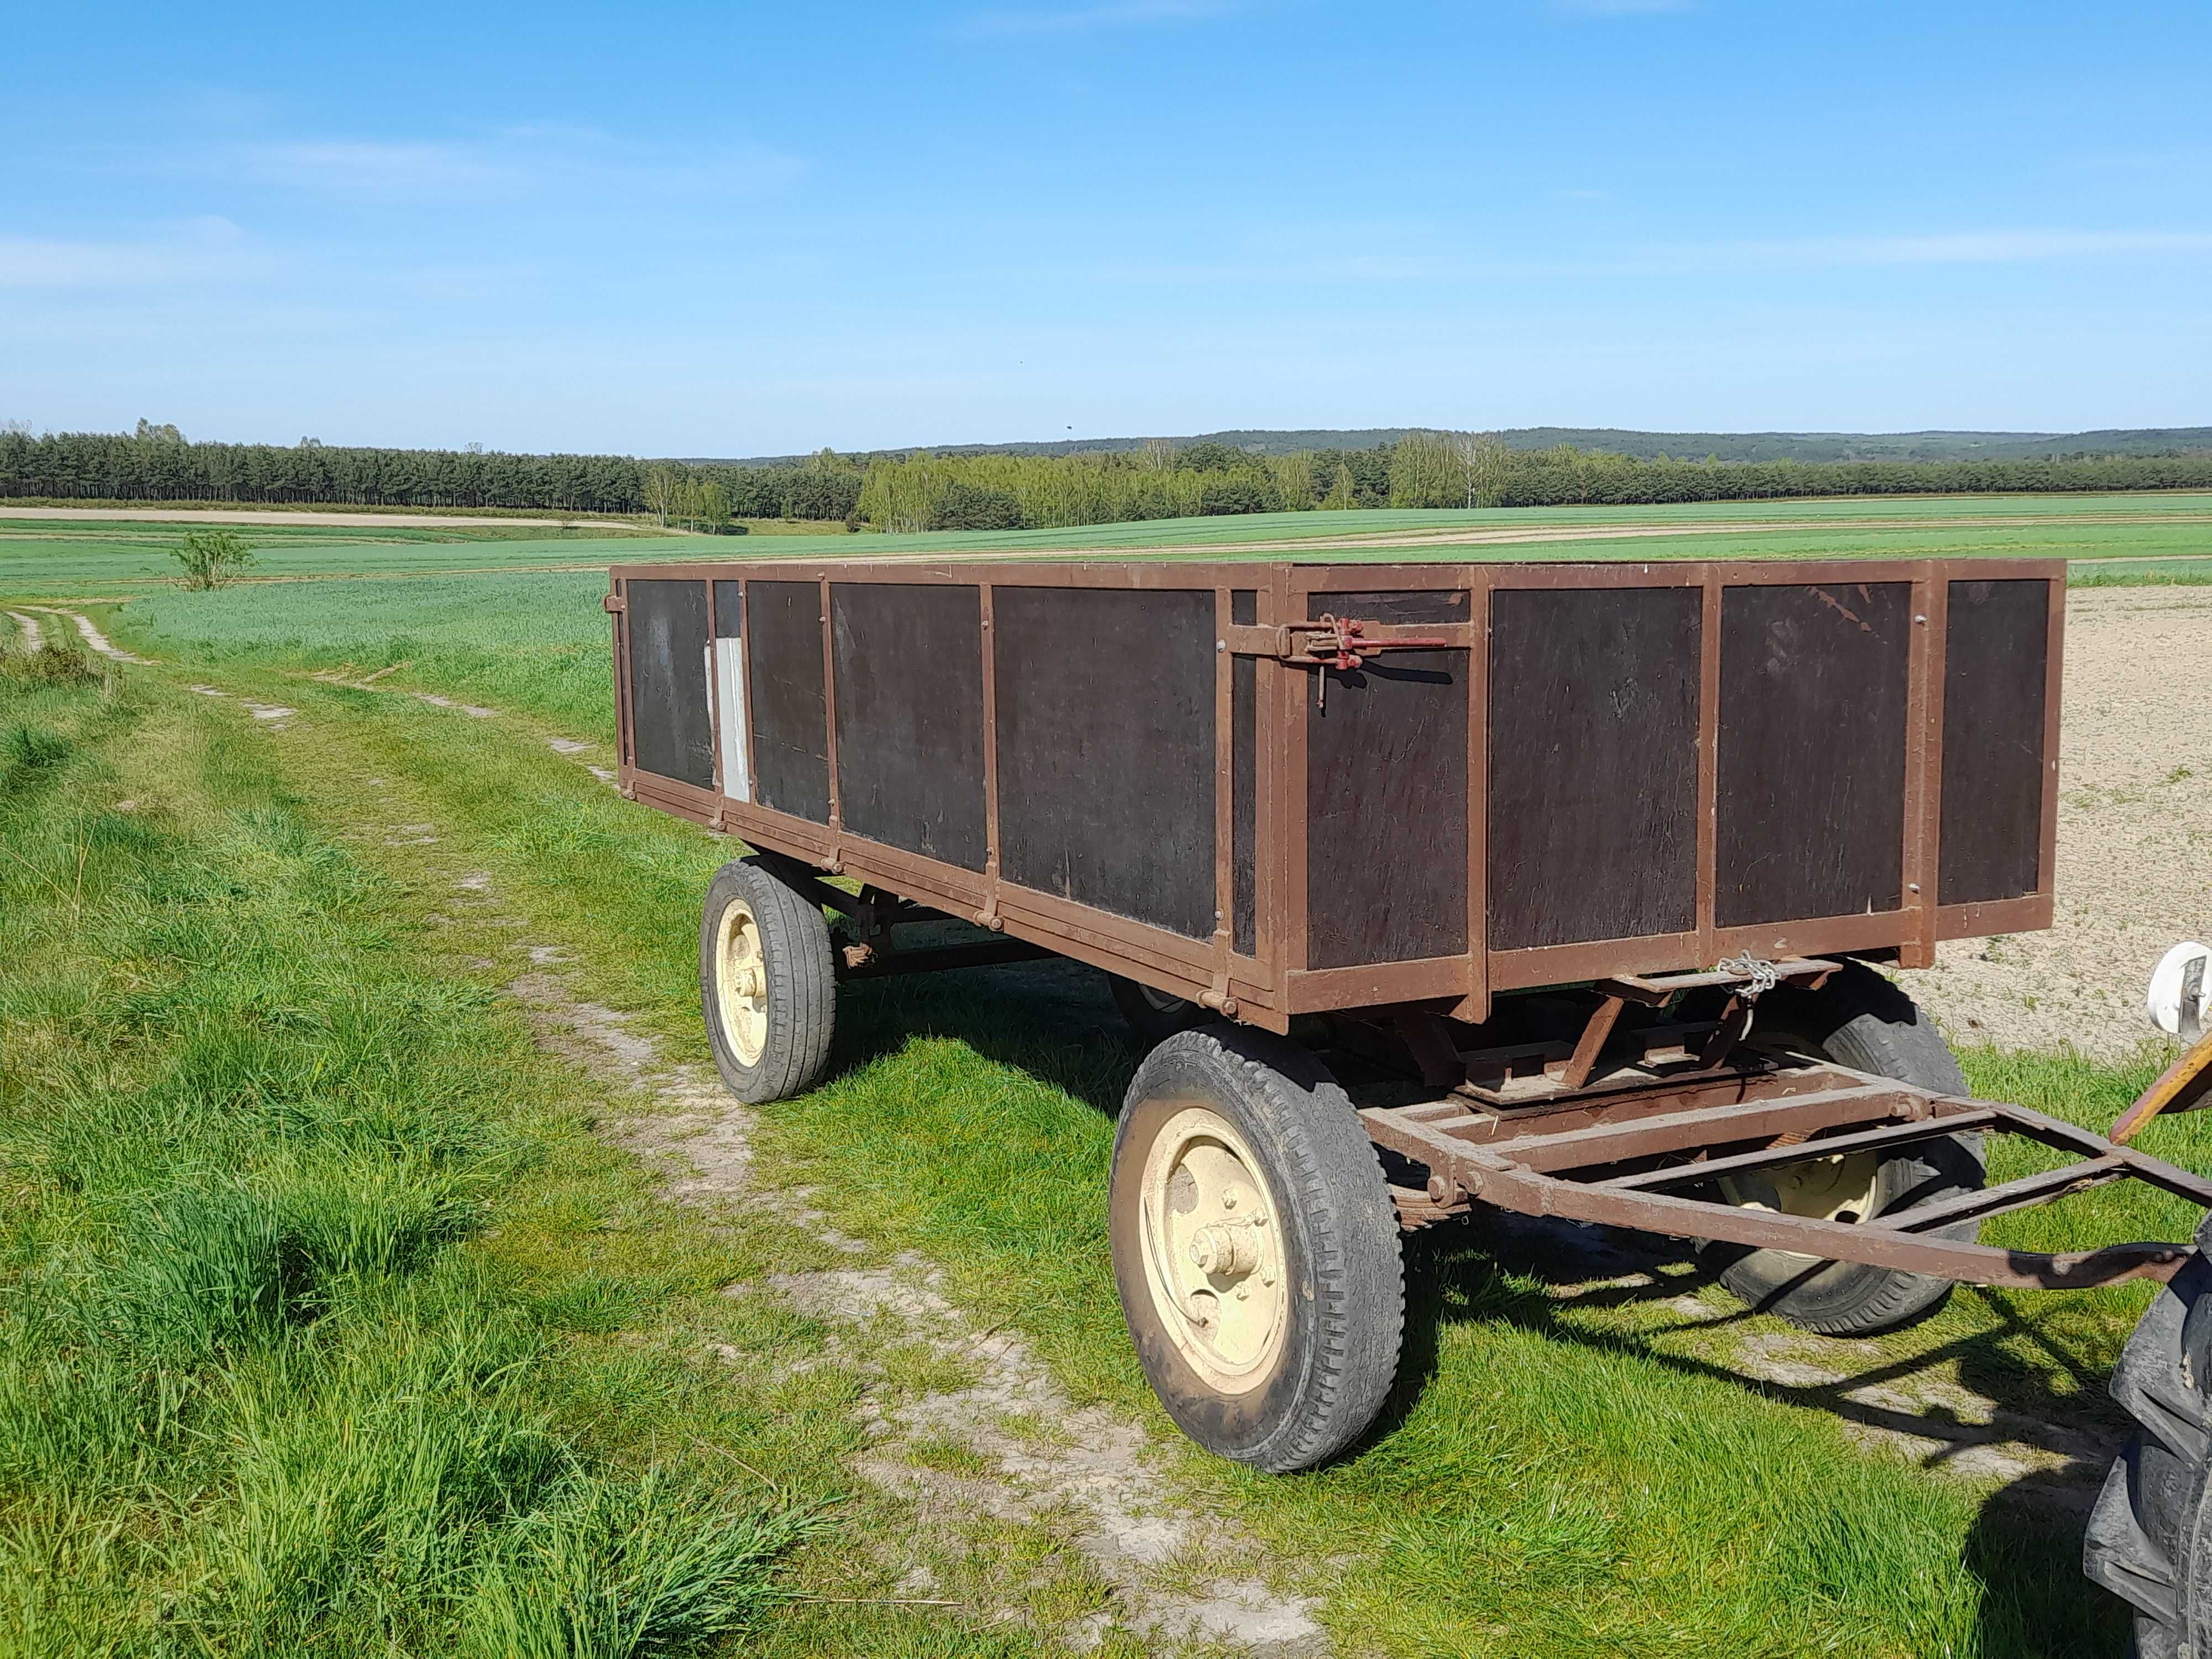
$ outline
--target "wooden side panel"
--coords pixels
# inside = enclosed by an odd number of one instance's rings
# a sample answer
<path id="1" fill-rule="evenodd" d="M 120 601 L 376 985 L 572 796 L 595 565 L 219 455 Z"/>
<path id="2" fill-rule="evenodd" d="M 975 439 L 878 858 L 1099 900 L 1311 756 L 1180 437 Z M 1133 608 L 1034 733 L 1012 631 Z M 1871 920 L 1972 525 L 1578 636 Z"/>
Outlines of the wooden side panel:
<path id="1" fill-rule="evenodd" d="M 703 581 L 683 580 L 632 580 L 627 587 L 635 764 L 639 769 L 707 788 L 714 783 L 713 712 L 708 669 L 708 588 Z"/>
<path id="2" fill-rule="evenodd" d="M 1912 615 L 1908 582 L 1733 586 L 1723 595 L 1716 875 L 1717 924 L 1723 927 L 1896 910 L 1902 899 L 1907 692 Z"/>
<path id="3" fill-rule="evenodd" d="M 735 639 L 742 636 L 742 603 L 743 584 L 738 580 L 723 580 L 714 582 L 715 636 L 719 639 Z"/>
<path id="4" fill-rule="evenodd" d="M 842 827 L 854 834 L 980 872 L 988 854 L 984 782 L 980 587 L 834 582 L 830 592 L 834 641 L 837 790 Z"/>
<path id="5" fill-rule="evenodd" d="M 1002 586 L 994 586 L 1000 871 L 1003 880 L 1105 909 L 1194 939 L 1210 939 L 1216 927 L 1215 594 L 1210 590 L 1114 590 Z"/>
<path id="6" fill-rule="evenodd" d="M 1462 955 L 1467 951 L 1468 653 L 1462 649 L 1390 653 L 1354 672 L 1318 671 L 1304 674 L 1307 702 L 1307 966 L 1316 969 Z M 1313 594 L 1309 611 L 1399 623 L 1467 620 L 1466 590 Z"/>
<path id="7" fill-rule="evenodd" d="M 1702 614 L 1696 588 L 1498 590 L 1492 596 L 1487 880 L 1490 948 L 1509 950 L 1687 932 L 1695 923 L 1697 765 Z"/>
<path id="8" fill-rule="evenodd" d="M 2044 783 L 2050 584 L 2043 580 L 1954 580 L 1949 584 L 1945 654 L 1938 895 L 1942 904 L 2016 898 L 2044 890 L 2040 862 L 2040 811 Z"/>
<path id="9" fill-rule="evenodd" d="M 753 731 L 754 790 L 759 805 L 818 823 L 828 823 L 830 814 L 828 738 L 819 586 L 811 581 L 749 581 L 746 661 Z"/>
<path id="10" fill-rule="evenodd" d="M 1464 623 L 1468 620 L 1470 603 L 1468 591 L 1440 589 L 1382 592 L 1319 592 L 1310 597 L 1308 616 L 1316 620 L 1325 611 L 1342 618 L 1375 621 L 1393 625 L 1432 623 Z"/>
<path id="11" fill-rule="evenodd" d="M 1239 656 L 1231 664 L 1232 948 L 1238 953 L 1251 957 L 1256 949 L 1257 896 L 1257 759 L 1256 746 L 1257 662 L 1253 657 Z M 1232 623 L 1245 626 L 1257 622 L 1257 592 L 1233 589 L 1231 598 Z"/>

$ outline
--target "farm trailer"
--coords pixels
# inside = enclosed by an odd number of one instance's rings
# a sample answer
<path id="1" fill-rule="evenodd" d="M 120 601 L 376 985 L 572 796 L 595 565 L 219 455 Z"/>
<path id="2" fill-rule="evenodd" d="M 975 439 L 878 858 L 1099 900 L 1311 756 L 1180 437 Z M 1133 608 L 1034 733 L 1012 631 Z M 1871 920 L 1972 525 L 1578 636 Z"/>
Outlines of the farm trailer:
<path id="1" fill-rule="evenodd" d="M 1145 1052 L 1120 1115 L 1108 1195 L 1113 1271 L 1140 1363 L 1170 1415 L 1207 1449 L 1277 1472 L 1343 1453 L 1371 1423 L 1394 1380 L 1402 1326 L 1401 1233 L 1498 1209 L 1700 1241 L 1723 1283 L 1755 1305 L 1826 1334 L 1869 1334 L 1925 1315 L 1956 1282 L 2051 1289 L 2166 1280 L 2113 1383 L 2144 1429 L 2112 1475 L 2090 1533 L 2089 1571 L 2135 1604 L 2148 1652 L 2201 1640 L 2212 1623 L 2212 1548 L 2196 1548 L 2212 1445 L 2212 1273 L 2188 1244 L 2149 1242 L 2049 1255 L 1980 1244 L 1983 1219 L 2126 1178 L 2212 1206 L 2212 1182 L 2123 1144 L 2155 1111 L 2203 1103 L 2212 1042 L 2199 1042 L 2108 1138 L 2016 1105 L 1972 1099 L 1944 1040 L 1875 963 L 1928 967 L 1940 939 L 2044 928 L 2051 920 L 2065 568 L 2060 562 L 1443 565 L 1104 562 L 625 565 L 611 573 L 623 793 L 749 844 L 710 884 L 701 927 L 702 997 L 714 1060 L 739 1098 L 764 1103 L 808 1087 L 826 1066 L 840 980 L 1064 956 L 1104 970 Z M 1988 1187 L 1981 1147 L 1990 1133 L 2020 1134 L 2074 1157 L 2056 1170 Z"/>

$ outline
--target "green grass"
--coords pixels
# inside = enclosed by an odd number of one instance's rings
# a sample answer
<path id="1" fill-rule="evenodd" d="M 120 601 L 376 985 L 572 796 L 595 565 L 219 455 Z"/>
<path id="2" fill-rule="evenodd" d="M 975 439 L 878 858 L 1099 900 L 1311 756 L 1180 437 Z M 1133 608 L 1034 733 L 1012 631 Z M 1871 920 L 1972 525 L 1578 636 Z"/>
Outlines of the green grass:
<path id="1" fill-rule="evenodd" d="M 525 568 L 601 568 L 609 562 L 659 558 L 814 560 L 918 554 L 1149 553 L 1169 556 L 1201 547 L 1221 558 L 1288 556 L 1270 543 L 1315 553 L 1344 543 L 1331 556 L 1380 560 L 1466 557 L 1534 559 L 1923 556 L 1942 553 L 2094 558 L 2183 556 L 2203 552 L 2212 495 L 2179 494 L 1884 498 L 1635 507 L 1298 513 L 1183 519 L 1041 531 L 858 536 L 817 526 L 763 523 L 774 539 L 610 537 L 590 527 L 559 533 L 519 527 L 414 529 L 282 526 L 243 527 L 259 557 L 254 580 Z M 0 508 L 0 592 L 24 598 L 96 595 L 159 581 L 173 573 L 166 553 L 182 533 L 182 526 L 9 521 Z M 1608 526 L 1692 527 L 1692 534 L 1498 544 L 1478 549 L 1373 544 L 1376 538 L 1600 529 Z"/>
<path id="2" fill-rule="evenodd" d="M 575 1337 L 544 1315 L 602 1255 L 558 1217 L 565 1201 L 638 1200 L 636 1178 L 589 1137 L 567 1078 L 484 988 L 425 969 L 402 893 L 318 830 L 252 733 L 173 692 L 0 676 L 0 908 L 9 968 L 0 978 L 0 1158 L 8 1175 L 0 1241 L 0 1646 L 11 1652 L 453 1652 L 564 1657 L 686 1651 L 760 1617 L 775 1601 L 774 1564 L 821 1523 L 818 1504 L 730 1489 L 728 1467 L 681 1448 L 695 1436 L 768 1442 L 754 1406 L 718 1398 L 674 1352 Z M 753 1265 L 730 1244 L 670 1224 L 629 1265 L 635 1335 L 696 1318 L 684 1305 Z"/>
<path id="3" fill-rule="evenodd" d="M 362 673 L 398 669 L 392 682 L 531 712 L 580 735 L 611 741 L 604 568 L 612 560 L 851 556 L 931 550 L 1106 552 L 1133 545 L 1166 549 L 1219 540 L 1227 556 L 1290 557 L 1249 544 L 1301 537 L 1307 550 L 1352 560 L 2032 556 L 2075 558 L 2077 585 L 2160 585 L 2212 580 L 2212 559 L 2191 560 L 2212 530 L 2190 520 L 2212 510 L 2212 496 L 1932 498 L 1613 508 L 1279 514 L 966 536 L 779 536 L 770 543 L 698 538 L 546 541 L 528 532 L 393 531 L 282 526 L 247 532 L 261 558 L 253 580 L 215 592 L 184 592 L 168 580 L 173 532 L 156 526 L 0 526 L 0 594 L 29 601 L 127 599 L 111 618 L 115 634 L 146 653 L 210 667 L 249 661 Z M 1683 537 L 1475 545 L 1321 545 L 1330 537 L 1612 524 L 1715 526 Z M 2020 524 L 1950 522 L 2009 517 Z M 1778 530 L 1794 520 L 1830 527 Z"/>
<path id="4" fill-rule="evenodd" d="M 1963 1292 L 1937 1320 L 1879 1344 L 1828 1343 L 1732 1310 L 1681 1256 L 1662 1258 L 1652 1286 L 1570 1291 L 1593 1271 L 1507 1235 L 1443 1235 L 1414 1247 L 1408 1376 L 1382 1436 L 1358 1457 L 1311 1478 L 1273 1481 L 1182 1452 L 1176 1477 L 1193 1504 L 1217 1506 L 1264 1540 L 1279 1571 L 1326 1559 L 1328 1621 L 1347 1644 L 1411 1655 L 1478 1650 L 1615 1653 L 2096 1654 L 2118 1645 L 2118 1610 L 2078 1576 L 2076 1527 L 1855 1443 L 1846 1427 L 1884 1414 L 1846 1398 L 1854 1381 L 1936 1376 L 1976 1389 L 2014 1411 L 2118 1430 L 2101 1381 L 2147 1293 L 2139 1288 L 2081 1297 Z M 847 999 L 834 1079 L 822 1090 L 763 1115 L 763 1157 L 780 1181 L 807 1182 L 839 1225 L 883 1247 L 924 1251 L 986 1326 L 1005 1321 L 1027 1333 L 1078 1400 L 1109 1401 L 1174 1443 L 1134 1368 L 1113 1297 L 1099 1199 L 1112 1119 L 1131 1060 L 1086 974 L 1052 968 L 856 988 Z M 320 788 L 365 767 L 414 781 L 428 817 L 466 827 L 471 856 L 535 908 L 534 927 L 579 955 L 604 995 L 674 1042 L 697 1047 L 690 915 L 720 848 L 692 830 L 626 805 L 497 729 L 388 699 L 306 686 L 296 693 L 325 733 L 308 765 Z M 2093 1122 L 2108 1122 L 2148 1071 L 1970 1053 L 1977 1085 Z M 2185 1237 L 2194 1216 L 2142 1188 L 2111 1188 L 2079 1207 L 2005 1218 L 1992 1236 L 2038 1249 L 2129 1236 Z M 1760 1382 L 1741 1358 L 1750 1340 L 1791 1342 L 1848 1380 L 1810 1388 Z M 2212 1161 L 2212 1132 L 2194 1117 L 2156 1127 L 2153 1148 L 2201 1167 Z"/>
<path id="5" fill-rule="evenodd" d="M 766 1370 L 821 1343 L 804 1322 L 710 1291 L 807 1248 L 758 1221 L 706 1236 L 585 1132 L 574 1074 L 536 1054 L 468 954 L 514 942 L 441 906 L 455 866 L 485 871 L 529 937 L 568 951 L 593 994 L 688 1056 L 698 1053 L 691 918 L 726 842 L 616 799 L 536 739 L 609 734 L 601 575 L 445 571 L 390 580 L 273 583 L 198 596 L 164 589 L 103 616 L 124 639 L 179 667 L 30 684 L 27 665 L 0 670 L 0 754 L 9 944 L 23 971 L 6 980 L 7 1264 L 16 1366 L 78 1330 L 88 1404 L 0 1417 L 61 1424 L 0 1486 L 8 1526 L 46 1619 L 146 1619 L 183 1584 L 218 1586 L 192 1628 L 220 1649 L 320 1617 L 364 1653 L 374 1639 L 535 1651 L 547 1595 L 568 1631 L 695 1577 L 662 1542 L 636 1560 L 611 1540 L 661 1539 L 654 1492 L 699 1492 L 716 1445 L 775 1475 L 782 1501 L 690 1510 L 699 1550 L 728 1522 L 732 1592 L 766 1652 L 1024 1651 L 1097 1602 L 1079 1573 L 1009 1589 L 1054 1549 L 1046 1532 L 928 1523 L 838 1474 L 856 1447 L 847 1373 L 813 1370 L 804 1389 L 702 1382 L 679 1354 L 709 1329 Z M 1258 1565 L 1310 1594 L 1348 1652 L 1642 1654 L 2090 1655 L 2118 1650 L 2123 1620 L 2078 1574 L 2078 1516 L 2025 1506 L 1854 1437 L 1888 1415 L 1855 1389 L 1952 1382 L 2023 1414 L 2119 1431 L 2102 1384 L 2147 1291 L 2061 1296 L 1963 1291 L 1929 1323 L 1875 1343 L 1832 1343 L 1731 1309 L 1683 1254 L 1660 1254 L 1641 1285 L 1516 1232 L 1452 1230 L 1413 1247 L 1407 1376 L 1374 1443 L 1318 1475 L 1279 1481 L 1171 1449 L 1176 1490 L 1263 1542 Z M 881 1250 L 922 1251 L 981 1322 L 1023 1330 L 1078 1401 L 1108 1402 L 1178 1445 L 1134 1367 L 1113 1296 L 1099 1194 L 1128 1055 L 1091 975 L 1055 966 L 854 988 L 828 1085 L 762 1115 L 759 1165 Z M 1976 1090 L 2104 1126 L 2156 1066 L 1968 1052 Z M 1992 1241 L 2039 1249 L 2191 1232 L 2191 1207 L 2130 1184 L 1992 1223 Z M 757 1607 L 767 1550 L 747 1528 L 842 1495 L 834 1537 L 798 1546 L 782 1571 L 804 1593 L 880 1595 L 924 1560 L 963 1608 Z M 380 684 L 430 688 L 516 711 L 495 722 L 301 678 L 303 669 L 407 664 Z M 219 919 L 163 896 L 118 910 L 136 872 L 175 866 L 246 884 Z M 234 708 L 137 688 L 197 673 L 302 710 L 287 732 L 250 729 Z M 431 1447 L 436 1491 L 477 1493 L 426 1531 L 422 1491 L 365 1448 L 408 1439 Z M 2196 527 L 2098 524 L 2081 498 L 2033 498 L 2065 536 L 2203 544 Z M 2192 1116 L 2153 1126 L 2148 1150 L 2212 1168 L 2212 1125 Z M 333 838 L 398 815 L 441 826 L 425 850 Z M 568 1449 L 542 1469 L 483 1426 L 512 1420 Z M 1844 1379 L 1790 1385 L 1759 1380 L 1762 1344 Z M 1945 502 L 1808 504 L 1869 520 L 1935 515 Z M 332 545 L 301 553 L 360 568 L 391 550 Z M 438 1399 L 439 1419 L 378 1416 L 378 1401 Z M 2023 1173 L 2042 1155 L 2000 1141 L 1992 1179 Z M 1765 540 L 1773 552 L 1833 550 L 1840 532 Z M 1010 1634 L 989 1612 L 1019 1594 L 1030 1621 Z M 895 1354 L 890 1371 L 922 1388 L 927 1368 Z M 955 1444 L 915 1454 L 965 1473 Z M 1689 537 L 1638 554 L 1711 550 Z M 276 963 L 256 927 L 301 955 Z M 405 556 L 477 557 L 456 544 Z"/>

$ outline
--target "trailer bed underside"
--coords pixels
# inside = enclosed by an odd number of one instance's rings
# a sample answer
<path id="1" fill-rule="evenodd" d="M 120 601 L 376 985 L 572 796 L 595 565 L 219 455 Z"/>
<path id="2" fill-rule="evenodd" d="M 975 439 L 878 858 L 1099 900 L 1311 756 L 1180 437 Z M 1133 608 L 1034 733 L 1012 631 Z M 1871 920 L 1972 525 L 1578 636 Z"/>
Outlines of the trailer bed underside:
<path id="1" fill-rule="evenodd" d="M 1720 1073 L 1656 1064 L 1609 1075 L 1595 1091 L 1559 1092 L 1531 1108 L 1501 1107 L 1464 1086 L 1433 1098 L 1362 1107 L 1368 1133 L 1381 1146 L 1426 1174 L 1425 1187 L 1395 1186 L 1402 1224 L 1412 1229 L 1481 1206 L 1805 1255 L 1808 1261 L 1855 1261 L 1981 1285 L 2069 1290 L 2140 1278 L 2167 1279 L 2193 1249 L 2174 1242 L 2125 1243 L 2069 1255 L 2009 1250 L 1939 1233 L 2122 1179 L 2137 1179 L 2212 1208 L 2212 1182 L 2083 1128 L 2021 1106 L 1948 1096 L 1821 1060 L 1765 1054 Z M 1893 1152 L 1940 1137 L 1969 1133 L 2015 1133 L 2072 1156 L 2075 1161 L 1997 1185 L 1848 1222 L 1742 1206 L 1723 1195 L 1723 1182 L 1820 1158 Z"/>

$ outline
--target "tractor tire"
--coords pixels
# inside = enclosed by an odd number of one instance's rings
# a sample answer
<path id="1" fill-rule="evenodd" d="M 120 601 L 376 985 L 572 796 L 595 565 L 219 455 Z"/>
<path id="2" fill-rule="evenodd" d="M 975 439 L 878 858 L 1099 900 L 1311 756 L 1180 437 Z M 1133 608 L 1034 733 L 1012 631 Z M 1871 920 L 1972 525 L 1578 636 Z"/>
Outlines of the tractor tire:
<path id="1" fill-rule="evenodd" d="M 708 885 L 699 942 L 702 1012 L 714 1060 L 727 1089 L 740 1101 L 757 1105 L 788 1097 L 810 1087 L 825 1070 L 835 1027 L 836 992 L 830 933 L 822 910 L 754 860 L 739 860 L 722 866 Z"/>
<path id="2" fill-rule="evenodd" d="M 1966 1094 L 1966 1081 L 1943 1036 L 1901 989 L 1872 969 L 1852 961 L 1817 993 L 1782 986 L 1759 1000 L 1755 1030 L 1784 1040 L 1787 1047 L 1848 1067 L 1947 1094 Z M 1930 1315 L 1951 1292 L 1950 1280 L 1863 1264 L 1818 1262 L 1820 1259 L 1775 1249 L 1744 1250 L 1708 1246 L 1724 1286 L 1754 1307 L 1825 1335 L 1863 1336 L 1898 1328 Z M 1959 1135 L 1917 1143 L 1891 1153 L 1808 1162 L 1722 1185 L 1724 1197 L 1740 1204 L 1854 1221 L 1980 1188 L 1985 1183 L 1979 1135 Z M 1979 1224 L 1969 1221 L 1937 1231 L 1934 1237 L 1969 1241 L 1977 1237 Z"/>
<path id="3" fill-rule="evenodd" d="M 2142 1659 L 2192 1659 L 2212 1653 L 2212 1492 L 2207 1490 L 2212 1468 L 2212 1267 L 2203 1254 L 2211 1226 L 2199 1229 L 2197 1250 L 2154 1300 L 2129 1341 L 2110 1383 L 2112 1395 L 2140 1425 L 2108 1476 L 2087 1528 L 2083 1565 L 2087 1577 L 2130 1603 L 2136 1611 L 2132 1652 Z"/>
<path id="4" fill-rule="evenodd" d="M 1341 1453 L 1371 1425 L 1394 1384 L 1403 1326 L 1403 1283 L 1395 1207 L 1375 1150 L 1350 1100 L 1317 1059 L 1286 1040 L 1225 1024 L 1169 1036 L 1142 1061 L 1129 1087 L 1115 1133 L 1109 1189 L 1109 1227 L 1117 1290 L 1140 1362 L 1158 1399 L 1182 1431 L 1210 1451 L 1273 1474 L 1308 1468 Z"/>
<path id="5" fill-rule="evenodd" d="M 1122 976 L 1109 975 L 1112 996 L 1139 1048 L 1147 1051 L 1176 1034 L 1213 1024 L 1219 1018 L 1195 1002 L 1154 989 Z"/>

